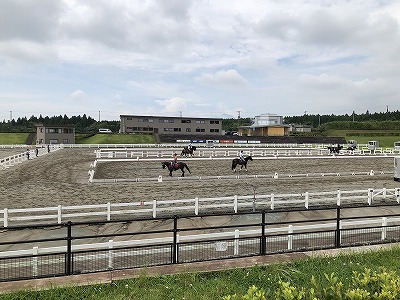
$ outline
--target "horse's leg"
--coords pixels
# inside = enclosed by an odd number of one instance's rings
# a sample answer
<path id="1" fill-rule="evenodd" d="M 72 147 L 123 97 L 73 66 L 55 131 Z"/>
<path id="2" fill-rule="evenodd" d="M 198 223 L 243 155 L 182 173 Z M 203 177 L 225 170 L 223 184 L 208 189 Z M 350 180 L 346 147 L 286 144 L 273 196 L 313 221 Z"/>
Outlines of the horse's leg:
<path id="1" fill-rule="evenodd" d="M 183 166 L 181 169 L 182 173 L 181 177 L 184 177 L 184 172 L 185 174 Z"/>
<path id="2" fill-rule="evenodd" d="M 170 173 L 169 176 L 173 177 L 172 176 L 173 168 L 171 168 L 169 169 Z"/>

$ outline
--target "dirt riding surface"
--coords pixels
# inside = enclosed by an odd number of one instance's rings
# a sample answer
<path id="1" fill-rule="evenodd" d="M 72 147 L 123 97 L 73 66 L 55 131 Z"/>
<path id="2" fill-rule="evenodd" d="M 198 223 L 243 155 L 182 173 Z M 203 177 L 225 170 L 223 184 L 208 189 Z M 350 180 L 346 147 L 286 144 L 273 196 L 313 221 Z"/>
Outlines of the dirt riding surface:
<path id="1" fill-rule="evenodd" d="M 191 175 L 186 170 L 185 177 L 237 175 L 250 175 L 271 174 L 270 178 L 251 178 L 204 180 L 167 181 L 103 183 L 88 183 L 88 172 L 91 168 L 90 164 L 95 161 L 94 149 L 62 149 L 22 163 L 1 171 L 0 192 L 1 208 L 23 208 L 68 205 L 97 204 L 170 199 L 191 199 L 197 197 L 213 197 L 238 195 L 267 194 L 297 193 L 308 192 L 365 189 L 398 188 L 400 184 L 393 179 L 393 168 L 393 157 L 335 157 L 301 158 L 255 159 L 248 163 L 248 172 L 239 169 L 235 174 L 231 169 L 232 159 L 220 160 L 196 160 L 188 158 L 179 158 L 190 167 Z M 161 168 L 161 161 L 134 161 L 130 162 L 105 162 L 97 164 L 95 178 L 100 179 L 125 178 L 156 178 L 160 175 L 168 178 L 169 171 Z M 274 179 L 272 174 L 340 173 L 342 172 L 366 172 L 364 176 L 331 176 L 282 178 Z M 375 174 L 385 171 L 385 175 L 367 175 L 372 169 Z M 182 172 L 174 170 L 173 177 L 179 177 Z"/>

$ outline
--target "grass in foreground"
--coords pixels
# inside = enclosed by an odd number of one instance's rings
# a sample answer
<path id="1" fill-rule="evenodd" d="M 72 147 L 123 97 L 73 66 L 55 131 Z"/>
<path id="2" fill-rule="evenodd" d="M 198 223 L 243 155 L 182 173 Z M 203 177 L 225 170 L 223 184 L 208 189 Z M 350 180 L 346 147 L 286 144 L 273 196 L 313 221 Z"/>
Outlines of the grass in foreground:
<path id="1" fill-rule="evenodd" d="M 344 254 L 334 257 L 318 257 L 285 264 L 278 264 L 217 272 L 199 273 L 154 277 L 141 276 L 135 279 L 117 281 L 109 284 L 64 288 L 54 288 L 44 291 L 26 291 L 10 294 L 0 295 L 0 299 L 144 299 L 148 300 L 183 299 L 223 299 L 224 296 L 236 294 L 240 297 L 246 294 L 249 288 L 253 285 L 266 291 L 266 299 L 275 299 L 273 293 L 279 286 L 280 281 L 288 282 L 293 286 L 309 289 L 312 287 L 311 279 L 314 275 L 316 282 L 326 282 L 325 274 L 333 274 L 345 284 L 350 284 L 350 280 L 353 275 L 353 271 L 362 272 L 367 268 L 376 271 L 383 267 L 388 271 L 393 271 L 399 274 L 400 264 L 400 248 L 396 247 L 388 250 L 370 251 L 363 253 Z"/>

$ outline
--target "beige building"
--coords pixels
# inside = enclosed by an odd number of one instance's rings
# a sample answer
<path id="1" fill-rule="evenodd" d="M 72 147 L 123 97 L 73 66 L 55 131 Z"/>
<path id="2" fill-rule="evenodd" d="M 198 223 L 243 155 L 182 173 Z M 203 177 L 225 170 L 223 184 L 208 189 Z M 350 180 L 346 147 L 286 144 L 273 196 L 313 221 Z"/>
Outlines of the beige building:
<path id="1" fill-rule="evenodd" d="M 283 117 L 275 114 L 263 114 L 256 116 L 253 120 L 253 124 L 249 126 L 242 126 L 238 128 L 238 135 L 257 136 L 286 136 L 289 134 L 290 126 L 283 124 Z"/>
<path id="2" fill-rule="evenodd" d="M 171 134 L 204 135 L 222 135 L 222 118 L 200 118 L 178 117 L 150 116 L 128 115 L 120 115 L 120 133 L 143 133 L 166 134 Z"/>
<path id="3" fill-rule="evenodd" d="M 37 136 L 36 140 L 36 144 L 75 144 L 75 127 L 72 125 L 50 125 L 36 124 Z"/>

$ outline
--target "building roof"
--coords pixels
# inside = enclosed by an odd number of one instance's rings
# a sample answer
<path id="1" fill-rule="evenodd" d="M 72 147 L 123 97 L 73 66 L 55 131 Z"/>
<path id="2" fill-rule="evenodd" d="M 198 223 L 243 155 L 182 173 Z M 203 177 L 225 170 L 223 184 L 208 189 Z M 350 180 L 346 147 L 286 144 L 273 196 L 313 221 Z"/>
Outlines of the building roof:
<path id="1" fill-rule="evenodd" d="M 49 127 L 66 128 L 75 128 L 75 125 L 69 124 L 60 125 L 58 124 L 49 124 L 38 123 L 34 124 L 35 126 L 36 127 Z"/>
<path id="2" fill-rule="evenodd" d="M 290 128 L 290 126 L 288 125 L 280 124 L 274 125 L 270 125 L 264 124 L 266 125 L 255 125 L 243 126 L 239 126 L 239 128 L 249 128 L 253 129 L 257 128 L 274 127 L 283 127 Z"/>
<path id="3" fill-rule="evenodd" d="M 196 119 L 211 120 L 209 119 L 216 120 L 221 120 L 224 118 L 215 118 L 211 117 L 209 118 L 199 117 L 195 117 L 183 116 L 179 117 L 173 116 L 164 116 L 146 115 L 120 115 L 120 118 L 125 117 L 136 117 L 153 118 L 161 118 L 178 119 Z"/>

